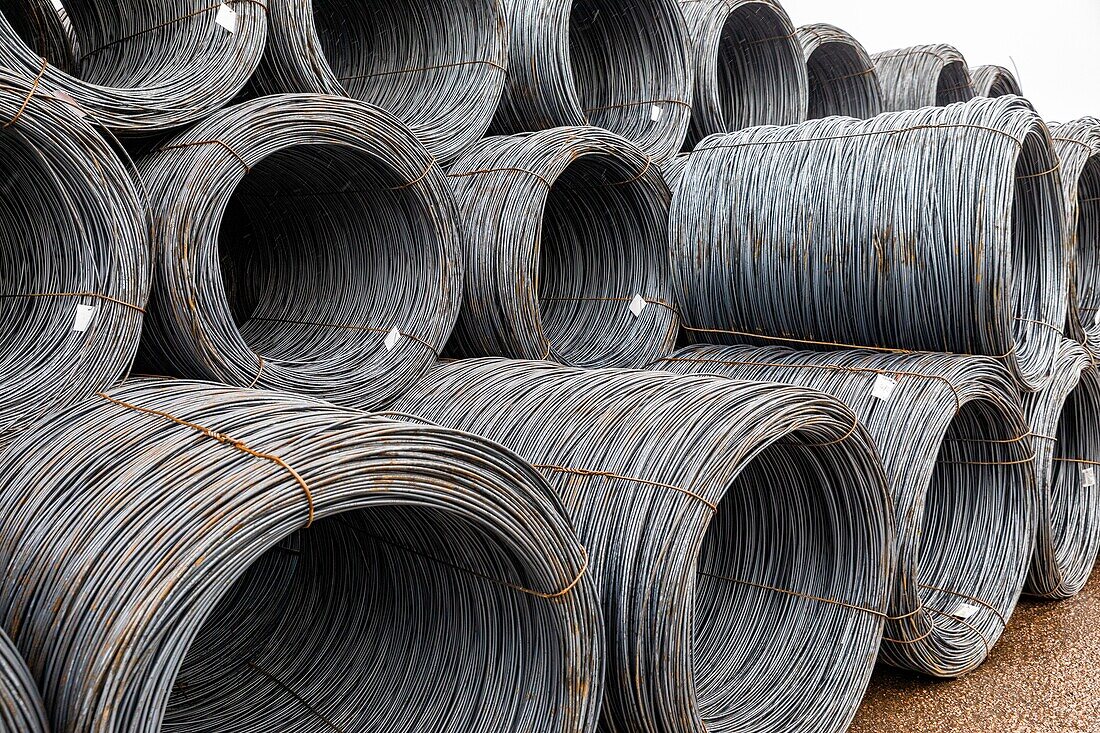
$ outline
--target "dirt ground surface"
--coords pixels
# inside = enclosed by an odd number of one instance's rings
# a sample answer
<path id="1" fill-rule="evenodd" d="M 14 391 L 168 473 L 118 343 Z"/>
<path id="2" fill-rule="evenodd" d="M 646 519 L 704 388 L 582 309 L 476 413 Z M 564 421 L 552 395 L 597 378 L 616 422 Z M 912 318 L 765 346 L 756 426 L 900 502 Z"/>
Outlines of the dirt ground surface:
<path id="1" fill-rule="evenodd" d="M 1045 602 L 1024 597 L 1020 602 L 1006 632 L 985 663 L 978 670 L 956 681 L 937 681 L 880 666 L 850 733 L 1100 733 L 1100 568 L 1094 572 L 1087 587 L 1075 598 L 1061 602 Z"/>

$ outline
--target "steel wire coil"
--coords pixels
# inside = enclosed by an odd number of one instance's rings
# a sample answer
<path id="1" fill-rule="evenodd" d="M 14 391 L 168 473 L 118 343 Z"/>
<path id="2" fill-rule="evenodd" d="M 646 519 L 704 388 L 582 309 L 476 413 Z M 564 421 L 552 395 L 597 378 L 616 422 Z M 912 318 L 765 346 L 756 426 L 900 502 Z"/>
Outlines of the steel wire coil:
<path id="1" fill-rule="evenodd" d="M 762 341 L 827 349 L 848 346 L 986 355 L 1002 359 L 1026 389 L 1038 389 L 1049 379 L 1066 318 L 1067 272 L 1063 249 L 1063 206 L 1058 166 L 1048 130 L 1024 99 L 1010 97 L 882 115 L 866 121 L 835 117 L 782 128 L 764 127 L 708 138 L 690 155 L 672 203 L 670 231 L 674 279 L 684 332 L 693 340 L 727 344 Z"/>
<path id="2" fill-rule="evenodd" d="M 56 7 L 51 0 L 10 0 L 5 4 L 6 8 L 2 14 L 19 40 L 40 57 L 48 59 L 61 71 L 72 74 L 77 65 L 76 60 L 79 54 L 78 46 L 72 26 L 64 9 Z"/>
<path id="3" fill-rule="evenodd" d="M 890 512 L 881 466 L 868 437 L 847 408 L 823 394 L 801 388 L 612 369 L 585 371 L 546 363 L 482 359 L 438 365 L 394 409 L 496 440 L 533 463 L 561 496 L 589 553 L 592 574 L 601 590 L 609 671 L 601 730 L 631 733 L 757 731 L 838 731 L 846 729 L 862 697 L 879 645 L 892 565 Z"/>
<path id="4" fill-rule="evenodd" d="M 503 356 L 528 359 L 550 359 L 575 366 L 640 366 L 673 351 L 678 333 L 678 319 L 672 304 L 667 239 L 670 195 L 659 168 L 640 148 L 601 128 L 557 128 L 528 135 L 486 138 L 453 165 L 449 173 L 464 228 L 466 274 L 463 307 L 447 351 L 464 356 Z"/>
<path id="5" fill-rule="evenodd" d="M 41 413 L 77 401 L 114 382 L 129 370 L 137 349 L 149 287 L 148 222 L 141 193 L 113 149 L 69 104 L 43 94 L 29 81 L 0 70 L 0 155 L 6 163 L 0 177 L 0 322 L 0 393 L 0 444 Z"/>
<path id="6" fill-rule="evenodd" d="M 883 94 L 884 111 L 895 112 L 932 106 L 943 106 L 957 102 L 964 102 L 976 97 L 976 91 L 965 59 L 957 49 L 947 44 L 929 44 L 885 51 L 872 55 Z"/>
<path id="7" fill-rule="evenodd" d="M 874 63 L 861 43 L 844 30 L 832 25 L 820 23 L 798 27 L 797 34 L 807 66 L 808 80 L 808 118 L 812 119 L 838 115 L 860 118 L 871 118 L 883 112 L 883 97 Z"/>
<path id="8" fill-rule="evenodd" d="M 1090 117 L 1063 124 L 1051 124 L 1051 132 L 1061 169 L 1061 178 L 1065 195 L 1067 254 L 1069 265 L 1069 295 L 1066 334 L 1080 342 L 1093 354 L 1100 352 L 1100 120 Z"/>
<path id="9" fill-rule="evenodd" d="M 64 7 L 80 53 L 78 59 L 43 57 L 41 50 L 54 51 L 56 44 L 29 46 L 18 29 L 26 27 L 25 12 L 0 12 L 0 66 L 35 80 L 44 92 L 63 95 L 103 126 L 124 134 L 151 134 L 197 121 L 225 105 L 243 88 L 259 64 L 267 37 L 266 0 L 118 0 L 108 3 L 85 0 L 66 0 Z"/>
<path id="10" fill-rule="evenodd" d="M 1036 546 L 1026 589 L 1031 594 L 1053 599 L 1068 598 L 1079 593 L 1088 580 L 1100 549 L 1100 489 L 1097 474 L 1100 463 L 1100 377 L 1089 355 L 1081 345 L 1067 339 L 1060 352 L 1054 379 L 1044 390 L 1027 396 L 1025 401 L 1035 445 L 1035 472 L 1038 480 L 1040 504 Z"/>
<path id="11" fill-rule="evenodd" d="M 0 456 L 0 491 L 10 509 L 0 521 L 0 558 L 7 577 L 0 593 L 0 620 L 21 650 L 41 688 L 53 730 L 75 733 L 140 731 L 240 733 L 427 730 L 448 732 L 592 731 L 597 724 L 602 681 L 599 605 L 584 552 L 559 501 L 535 471 L 513 454 L 476 436 L 385 419 L 292 395 L 173 380 L 138 380 L 43 420 Z"/>
<path id="12" fill-rule="evenodd" d="M 0 733 L 49 733 L 40 694 L 21 656 L 5 633 L 0 629 Z"/>
<path id="13" fill-rule="evenodd" d="M 498 105 L 507 73 L 508 32 L 501 0 L 454 0 L 363 3 L 359 0 L 276 0 L 270 6 L 271 33 L 264 59 L 253 83 L 262 93 L 301 92 L 350 96 L 379 106 L 401 118 L 440 162 L 451 161 L 486 133 Z"/>
<path id="14" fill-rule="evenodd" d="M 1002 66 L 994 65 L 984 65 L 970 68 L 970 73 L 977 97 L 995 97 L 1007 95 L 1024 96 L 1020 85 L 1014 74 L 1008 69 Z"/>
<path id="15" fill-rule="evenodd" d="M 670 191 L 674 194 L 678 186 L 683 170 L 686 165 L 689 154 L 681 154 L 665 162 L 661 167 L 662 175 Z"/>
<path id="16" fill-rule="evenodd" d="M 215 114 L 140 162 L 154 209 L 155 286 L 142 348 L 142 363 L 153 372 L 301 393 L 364 409 L 382 406 L 396 398 L 435 361 L 457 318 L 461 291 L 462 252 L 454 201 L 443 172 L 403 124 L 383 110 L 349 98 L 280 94 L 247 102 Z"/>
<path id="17" fill-rule="evenodd" d="M 821 390 L 838 398 L 854 411 L 873 439 L 886 469 L 896 529 L 897 561 L 880 659 L 892 665 L 942 677 L 960 676 L 980 665 L 1005 628 L 1028 574 L 1038 509 L 1032 465 L 1032 445 L 1016 386 L 1003 366 L 991 359 L 940 354 L 884 354 L 863 350 L 813 352 L 774 347 L 696 345 L 682 349 L 653 366 L 681 374 L 716 374 L 731 378 L 780 382 Z"/>
<path id="18" fill-rule="evenodd" d="M 591 125 L 604 128 L 633 142 L 659 162 L 681 151 L 691 116 L 692 90 L 688 32 L 678 0 L 503 0 L 510 34 L 508 72 L 503 96 L 490 130 L 496 136 L 567 126 Z"/>
<path id="19" fill-rule="evenodd" d="M 781 5 L 775 0 L 682 0 L 681 4 L 691 32 L 694 81 L 694 99 L 687 143 L 691 148 L 708 134 L 732 131 L 754 126 L 795 124 L 806 119 L 808 100 L 807 70 L 795 28 Z"/>

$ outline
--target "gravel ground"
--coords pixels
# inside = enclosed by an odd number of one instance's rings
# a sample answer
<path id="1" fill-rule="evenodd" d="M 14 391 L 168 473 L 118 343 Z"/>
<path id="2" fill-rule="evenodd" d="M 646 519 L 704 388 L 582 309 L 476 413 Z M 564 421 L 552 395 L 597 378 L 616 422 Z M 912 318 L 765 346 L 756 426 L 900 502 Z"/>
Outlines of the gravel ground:
<path id="1" fill-rule="evenodd" d="M 1005 634 L 982 668 L 958 680 L 940 682 L 880 666 L 850 733 L 1100 733 L 1100 568 L 1079 596 L 1060 603 L 1043 602 L 1026 598 L 1020 602 Z"/>

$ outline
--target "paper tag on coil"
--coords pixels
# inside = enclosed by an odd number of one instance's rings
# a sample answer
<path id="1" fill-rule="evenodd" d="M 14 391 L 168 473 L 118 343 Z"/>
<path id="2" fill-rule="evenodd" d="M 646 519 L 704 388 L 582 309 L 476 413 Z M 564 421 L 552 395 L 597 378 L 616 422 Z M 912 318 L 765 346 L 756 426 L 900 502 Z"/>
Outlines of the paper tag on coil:
<path id="1" fill-rule="evenodd" d="M 650 117 L 652 122 L 659 122 L 663 115 L 663 110 L 660 106 L 652 105 L 650 112 Z"/>
<path id="2" fill-rule="evenodd" d="M 875 378 L 871 392 L 872 396 L 883 401 L 888 401 L 891 397 L 897 385 L 897 381 L 889 376 L 884 374 L 878 374 Z"/>
<path id="3" fill-rule="evenodd" d="M 967 620 L 980 610 L 978 606 L 967 603 L 960 603 L 951 613 L 952 616 L 961 620 Z"/>
<path id="4" fill-rule="evenodd" d="M 402 336 L 401 331 L 395 327 L 387 333 L 384 342 L 384 344 L 387 351 L 391 351 L 399 342 Z"/>
<path id="5" fill-rule="evenodd" d="M 238 14 L 230 7 L 226 4 L 222 3 L 217 10 L 215 19 L 216 23 L 231 33 L 236 33 L 238 29 Z"/>
<path id="6" fill-rule="evenodd" d="M 1083 468 L 1081 474 L 1081 483 L 1083 488 L 1087 488 L 1096 486 L 1096 482 L 1095 467 L 1090 465 Z"/>
<path id="7" fill-rule="evenodd" d="M 647 301 L 639 294 L 636 294 L 630 304 L 629 308 L 634 317 L 638 318 L 642 312 L 648 305 Z"/>
<path id="8" fill-rule="evenodd" d="M 52 96 L 56 99 L 70 106 L 79 117 L 87 117 L 86 113 L 79 104 L 76 99 L 66 92 L 62 90 L 59 90 L 52 92 Z"/>
<path id="9" fill-rule="evenodd" d="M 78 332 L 86 332 L 98 310 L 97 306 L 83 305 L 77 305 L 75 318 L 73 324 L 73 331 Z"/>

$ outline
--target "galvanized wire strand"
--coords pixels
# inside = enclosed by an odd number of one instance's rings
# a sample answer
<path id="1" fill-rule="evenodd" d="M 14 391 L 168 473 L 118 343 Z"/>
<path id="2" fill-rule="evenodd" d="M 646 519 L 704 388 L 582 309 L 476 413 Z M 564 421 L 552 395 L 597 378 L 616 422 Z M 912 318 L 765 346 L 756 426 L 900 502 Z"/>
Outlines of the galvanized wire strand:
<path id="1" fill-rule="evenodd" d="M 435 157 L 445 164 L 484 136 L 495 113 L 504 86 L 508 60 L 508 32 L 501 0 L 449 0 L 364 3 L 360 0 L 281 0 L 270 3 L 271 32 L 264 59 L 253 82 L 262 93 L 307 92 L 349 96 L 380 106 L 404 121 Z"/>
<path id="2" fill-rule="evenodd" d="M 453 165 L 449 173 L 465 233 L 466 269 L 463 308 L 447 351 L 462 356 L 502 356 L 531 359 L 549 359 L 576 366 L 641 366 L 674 350 L 679 322 L 672 303 L 667 242 L 669 192 L 659 168 L 639 147 L 598 127 L 560 128 L 524 135 L 484 139 Z"/>
<path id="3" fill-rule="evenodd" d="M 497 440 L 531 462 L 560 494 L 590 555 L 591 573 L 601 589 L 609 663 L 601 730 L 625 733 L 760 731 L 841 731 L 847 727 L 862 697 L 880 640 L 892 566 L 890 509 L 880 463 L 867 435 L 847 408 L 823 394 L 799 388 L 637 371 L 572 369 L 546 363 L 488 359 L 447 362 L 432 370 L 394 409 Z"/>
<path id="4" fill-rule="evenodd" d="M 5 633 L 0 629 L 0 733 L 48 733 L 46 718 L 40 694 L 21 656 Z"/>
<path id="5" fill-rule="evenodd" d="M 139 731 L 243 733 L 373 731 L 590 733 L 597 724 L 603 675 L 598 602 L 585 554 L 558 499 L 532 468 L 509 452 L 476 436 L 389 420 L 291 395 L 172 380 L 137 380 L 42 421 L 0 456 L 0 493 L 9 509 L 0 521 L 0 563 L 7 579 L 0 591 L 0 625 L 9 630 L 40 686 L 54 731 L 77 733 Z"/>
<path id="6" fill-rule="evenodd" d="M 493 134 L 505 135 L 564 126 L 592 125 L 604 128 L 635 143 L 658 163 L 681 151 L 691 116 L 692 92 L 688 32 L 678 0 L 504 0 L 510 37 L 507 81 L 491 130 Z"/>
<path id="7" fill-rule="evenodd" d="M 1069 294 L 1066 335 L 1082 343 L 1094 354 L 1100 352 L 1100 120 L 1090 117 L 1067 123 L 1051 125 L 1051 133 L 1061 166 L 1061 178 L 1065 195 L 1067 257 L 1069 265 Z"/>
<path id="8" fill-rule="evenodd" d="M 866 121 L 835 117 L 783 128 L 764 127 L 707 138 L 689 157 L 672 203 L 670 233 L 674 277 L 683 330 L 691 340 L 725 344 L 761 342 L 816 349 L 861 346 L 887 351 L 921 350 L 994 356 L 1004 361 L 1026 389 L 1039 389 L 1049 378 L 1065 320 L 1068 283 L 1063 247 L 1063 204 L 1057 160 L 1047 128 L 1023 99 L 1009 97 L 882 115 Z"/>
<path id="9" fill-rule="evenodd" d="M 691 33 L 692 45 L 692 67 L 695 78 L 691 125 L 687 141 L 689 149 L 710 134 L 769 124 L 781 125 L 798 123 L 806 119 L 808 100 L 807 70 L 795 29 L 782 6 L 774 0 L 682 0 L 681 4 Z"/>
<path id="10" fill-rule="evenodd" d="M 66 59 L 57 66 L 23 41 L 9 11 L 0 14 L 0 65 L 28 78 L 38 78 L 43 92 L 64 94 L 73 100 L 81 110 L 105 126 L 120 133 L 147 134 L 178 127 L 200 119 L 225 105 L 242 89 L 261 60 L 267 35 L 266 0 L 122 0 L 106 3 L 87 0 L 66 0 L 65 9 L 75 34 L 80 54 L 72 74 L 62 70 L 70 65 Z M 224 20 L 231 15 L 233 31 L 217 20 Z"/>
<path id="11" fill-rule="evenodd" d="M 1035 436 L 1035 468 L 1039 489 L 1039 517 L 1036 546 L 1026 589 L 1028 593 L 1052 599 L 1063 599 L 1077 594 L 1088 580 L 1100 549 L 1100 396 L 1100 378 L 1089 355 L 1080 344 L 1066 339 L 1060 352 L 1054 379 L 1043 391 L 1024 397 L 1031 428 Z"/>
<path id="12" fill-rule="evenodd" d="M 994 65 L 984 65 L 970 68 L 970 73 L 977 97 L 995 97 L 1009 95 L 1024 96 L 1019 83 L 1012 71 L 1002 66 Z"/>
<path id="13" fill-rule="evenodd" d="M 844 30 L 832 25 L 821 23 L 802 26 L 797 29 L 797 36 L 802 48 L 808 72 L 808 118 L 813 119 L 836 115 L 864 118 L 874 117 L 883 111 L 882 91 L 873 61 L 861 43 Z"/>
<path id="14" fill-rule="evenodd" d="M 44 95 L 31 81 L 0 71 L 0 156 L 5 162 L 0 181 L 0 309 L 0 445 L 38 415 L 79 400 L 111 384 L 128 371 L 137 350 L 149 287 L 148 222 L 140 190 L 109 144 L 67 103 Z"/>
<path id="15" fill-rule="evenodd" d="M 884 354 L 863 350 L 816 352 L 773 347 L 693 345 L 653 365 L 680 374 L 715 374 L 731 378 L 780 382 L 821 390 L 838 398 L 854 411 L 875 442 L 888 477 L 896 528 L 896 567 L 880 659 L 890 664 L 940 677 L 959 676 L 979 666 L 1002 633 L 1028 575 L 1038 508 L 1032 466 L 1032 448 L 1017 389 L 1006 370 L 992 359 L 941 354 Z"/>
<path id="16" fill-rule="evenodd" d="M 462 274 L 462 251 L 453 197 L 442 171 L 404 125 L 383 110 L 352 99 L 311 95 L 278 95 L 250 101 L 212 116 L 141 161 L 142 176 L 148 181 L 154 210 L 155 286 L 141 357 L 150 371 L 307 394 L 366 409 L 383 406 L 395 399 L 435 361 L 458 315 Z"/>
<path id="17" fill-rule="evenodd" d="M 885 51 L 872 55 L 883 94 L 884 111 L 894 112 L 931 106 L 943 106 L 953 103 L 967 101 L 977 96 L 966 61 L 958 49 L 946 44 L 929 44 Z"/>

